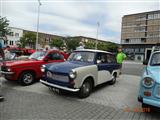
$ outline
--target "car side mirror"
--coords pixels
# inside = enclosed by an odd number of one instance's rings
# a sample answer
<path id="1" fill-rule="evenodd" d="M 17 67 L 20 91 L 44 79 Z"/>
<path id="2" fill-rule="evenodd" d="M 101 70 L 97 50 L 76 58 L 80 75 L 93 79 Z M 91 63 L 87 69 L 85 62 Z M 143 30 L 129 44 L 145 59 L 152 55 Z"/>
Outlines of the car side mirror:
<path id="1" fill-rule="evenodd" d="M 148 65 L 148 60 L 144 60 L 143 63 L 143 65 Z"/>
<path id="2" fill-rule="evenodd" d="M 47 58 L 45 58 L 44 61 L 47 62 L 50 60 Z"/>

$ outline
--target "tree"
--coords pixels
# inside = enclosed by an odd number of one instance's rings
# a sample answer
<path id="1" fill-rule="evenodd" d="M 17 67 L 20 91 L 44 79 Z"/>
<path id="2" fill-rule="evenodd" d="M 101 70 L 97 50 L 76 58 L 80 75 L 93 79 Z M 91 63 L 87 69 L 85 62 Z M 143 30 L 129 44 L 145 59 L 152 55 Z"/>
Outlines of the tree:
<path id="1" fill-rule="evenodd" d="M 64 44 L 62 39 L 60 38 L 56 38 L 52 39 L 52 41 L 50 43 L 51 48 L 52 47 L 56 47 L 60 49 L 62 46 L 63 48 L 63 44 Z"/>
<path id="2" fill-rule="evenodd" d="M 79 45 L 80 40 L 76 38 L 66 38 L 66 42 L 67 48 L 69 51 L 75 50 Z"/>
<path id="3" fill-rule="evenodd" d="M 0 36 L 3 37 L 7 34 L 9 34 L 10 30 L 8 29 L 9 23 L 9 19 L 8 21 L 6 17 L 1 17 L 0 15 Z"/>
<path id="4" fill-rule="evenodd" d="M 36 33 L 32 32 L 27 32 L 23 35 L 24 36 L 20 38 L 20 42 L 22 47 L 26 47 L 27 45 L 33 48 L 35 48 L 36 40 Z"/>

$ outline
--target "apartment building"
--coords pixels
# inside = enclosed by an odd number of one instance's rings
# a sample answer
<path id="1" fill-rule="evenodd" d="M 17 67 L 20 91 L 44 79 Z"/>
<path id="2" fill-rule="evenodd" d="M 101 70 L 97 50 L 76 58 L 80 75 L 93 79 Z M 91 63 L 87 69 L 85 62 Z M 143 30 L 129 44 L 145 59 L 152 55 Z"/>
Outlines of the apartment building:
<path id="1" fill-rule="evenodd" d="M 143 61 L 144 59 L 148 59 L 151 53 L 151 51 L 152 47 L 156 45 L 158 43 L 160 43 L 160 10 L 156 11 L 153 11 L 141 13 L 136 14 L 132 14 L 123 16 L 122 20 L 121 35 L 121 43 L 123 47 L 124 52 L 127 53 L 130 59 L 138 60 Z"/>
<path id="2" fill-rule="evenodd" d="M 10 32 L 7 36 L 6 34 L 6 39 L 8 39 L 4 41 L 4 46 L 8 46 L 6 45 L 13 46 L 17 46 L 17 44 L 19 44 L 20 39 L 23 35 L 23 29 L 13 27 L 9 27 L 10 31 Z"/>

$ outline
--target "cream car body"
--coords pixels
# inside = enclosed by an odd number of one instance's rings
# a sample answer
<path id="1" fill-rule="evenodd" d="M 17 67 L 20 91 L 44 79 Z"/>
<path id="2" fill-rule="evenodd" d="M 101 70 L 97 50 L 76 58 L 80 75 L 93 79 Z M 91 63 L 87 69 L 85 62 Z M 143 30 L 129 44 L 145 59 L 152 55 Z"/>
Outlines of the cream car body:
<path id="1" fill-rule="evenodd" d="M 44 72 L 44 76 L 40 82 L 50 87 L 52 87 L 69 91 L 75 92 L 79 92 L 81 97 L 85 97 L 89 96 L 90 92 L 91 92 L 92 88 L 98 85 L 109 81 L 113 85 L 116 81 L 116 79 L 119 75 L 120 70 L 120 66 L 121 65 L 117 64 L 115 56 L 111 53 L 103 51 L 97 50 L 92 50 L 84 49 L 82 50 L 78 50 L 73 52 L 70 56 L 66 62 L 57 64 L 49 64 L 45 66 L 42 67 L 42 71 Z"/>

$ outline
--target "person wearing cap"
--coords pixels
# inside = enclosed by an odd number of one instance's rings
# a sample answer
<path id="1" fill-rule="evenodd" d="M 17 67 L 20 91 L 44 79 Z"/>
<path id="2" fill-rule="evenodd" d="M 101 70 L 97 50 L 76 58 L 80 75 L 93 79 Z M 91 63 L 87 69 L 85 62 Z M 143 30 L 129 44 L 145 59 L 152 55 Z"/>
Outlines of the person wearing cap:
<path id="1" fill-rule="evenodd" d="M 126 56 L 122 51 L 122 47 L 120 45 L 118 48 L 118 53 L 116 57 L 117 61 L 117 62 L 120 66 L 120 75 L 121 73 L 122 68 L 122 64 L 124 60 L 125 58 L 126 60 Z"/>
<path id="2" fill-rule="evenodd" d="M 84 49 L 84 45 L 83 42 L 80 42 L 79 45 L 80 46 L 75 49 L 78 50 Z"/>

